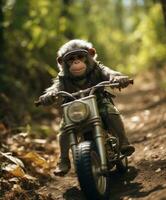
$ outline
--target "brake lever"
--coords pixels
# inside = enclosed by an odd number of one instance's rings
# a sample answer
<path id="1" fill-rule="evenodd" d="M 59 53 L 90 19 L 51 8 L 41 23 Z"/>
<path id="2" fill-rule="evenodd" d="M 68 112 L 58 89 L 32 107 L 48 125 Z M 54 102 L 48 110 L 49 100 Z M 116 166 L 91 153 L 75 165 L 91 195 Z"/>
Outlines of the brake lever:
<path id="1" fill-rule="evenodd" d="M 123 88 L 120 83 L 121 82 L 116 82 L 114 83 L 119 83 L 119 85 L 117 87 L 120 92 L 122 88 Z M 129 79 L 128 84 L 126 87 L 130 84 L 134 84 L 134 80 L 133 79 Z"/>
<path id="2" fill-rule="evenodd" d="M 129 84 L 134 84 L 134 79 L 129 79 Z"/>
<path id="3" fill-rule="evenodd" d="M 39 100 L 35 101 L 34 102 L 35 106 L 37 107 L 42 105 L 41 101 Z"/>

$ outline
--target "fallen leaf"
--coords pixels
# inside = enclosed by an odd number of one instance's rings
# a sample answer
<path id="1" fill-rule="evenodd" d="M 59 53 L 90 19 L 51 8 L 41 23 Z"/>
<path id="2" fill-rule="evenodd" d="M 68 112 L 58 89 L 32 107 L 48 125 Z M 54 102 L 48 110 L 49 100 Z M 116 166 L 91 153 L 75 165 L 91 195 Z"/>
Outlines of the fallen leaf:
<path id="1" fill-rule="evenodd" d="M 14 183 L 12 190 L 13 191 L 20 193 L 24 191 L 23 190 L 20 186 L 21 185 L 15 184 Z"/>
<path id="2" fill-rule="evenodd" d="M 21 166 L 20 167 L 24 168 L 24 165 L 22 161 L 16 157 L 11 155 L 11 153 L 10 152 L 6 153 L 4 153 L 0 151 L 0 154 L 11 161 L 17 165 Z"/>
<path id="3" fill-rule="evenodd" d="M 28 153 L 24 156 L 22 157 L 25 159 L 32 162 L 37 166 L 45 168 L 49 167 L 48 166 L 48 164 L 46 160 L 37 153 L 35 152 L 30 152 Z"/>
<path id="4" fill-rule="evenodd" d="M 19 179 L 15 177 L 11 178 L 7 181 L 11 182 L 15 182 L 15 183 L 19 182 Z"/>
<path id="5" fill-rule="evenodd" d="M 137 123 L 140 122 L 140 117 L 138 116 L 133 116 L 131 119 L 131 120 L 133 123 Z"/>
<path id="6" fill-rule="evenodd" d="M 34 177 L 27 174 L 25 174 L 24 178 L 29 180 L 33 180 L 34 181 L 38 179 Z"/>
<path id="7" fill-rule="evenodd" d="M 151 112 L 149 111 L 151 110 L 145 110 L 144 113 L 144 115 L 149 116 Z"/>
<path id="8" fill-rule="evenodd" d="M 147 136 L 147 138 L 151 138 L 153 135 L 153 133 L 149 133 L 145 136 Z"/>
<path id="9" fill-rule="evenodd" d="M 150 148 L 147 146 L 145 147 L 144 147 L 143 151 L 146 151 Z"/>
<path id="10" fill-rule="evenodd" d="M 45 145 L 46 141 L 45 139 L 34 139 L 33 142 L 39 144 L 43 145 L 44 143 Z"/>
<path id="11" fill-rule="evenodd" d="M 13 175 L 14 176 L 23 178 L 25 175 L 25 173 L 23 169 L 18 165 L 13 164 L 9 164 L 6 166 L 2 167 L 2 170 L 6 171 Z"/>
<path id="12" fill-rule="evenodd" d="M 155 172 L 157 173 L 161 171 L 161 168 L 158 168 Z"/>
<path id="13" fill-rule="evenodd" d="M 18 134 L 13 137 L 15 139 L 16 139 L 25 138 L 23 139 L 27 138 L 28 134 L 27 132 L 23 133 L 25 132 L 22 132 Z"/>

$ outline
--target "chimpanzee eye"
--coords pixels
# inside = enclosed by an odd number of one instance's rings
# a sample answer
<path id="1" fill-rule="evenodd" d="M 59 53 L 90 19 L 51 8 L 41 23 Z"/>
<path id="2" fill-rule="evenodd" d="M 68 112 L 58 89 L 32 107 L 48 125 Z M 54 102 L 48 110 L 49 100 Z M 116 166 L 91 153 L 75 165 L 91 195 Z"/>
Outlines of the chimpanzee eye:
<path id="1" fill-rule="evenodd" d="M 71 56 L 70 59 L 72 61 L 76 58 L 73 56 Z"/>
<path id="2" fill-rule="evenodd" d="M 75 57 L 73 56 L 70 57 L 66 60 L 70 61 L 74 61 Z"/>
<path id="3" fill-rule="evenodd" d="M 78 59 L 80 59 L 84 58 L 84 55 L 78 55 Z"/>

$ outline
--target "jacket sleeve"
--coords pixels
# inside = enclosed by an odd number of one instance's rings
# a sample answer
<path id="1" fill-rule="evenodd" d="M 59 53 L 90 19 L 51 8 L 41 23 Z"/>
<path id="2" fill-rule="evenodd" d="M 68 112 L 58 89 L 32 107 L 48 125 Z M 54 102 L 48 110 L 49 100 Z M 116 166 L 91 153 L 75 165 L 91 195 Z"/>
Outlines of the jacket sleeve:
<path id="1" fill-rule="evenodd" d="M 123 74 L 117 71 L 115 71 L 106 66 L 100 64 L 99 68 L 100 68 L 102 76 L 102 79 L 105 81 L 112 80 L 114 77 L 119 76 L 123 76 Z"/>
<path id="2" fill-rule="evenodd" d="M 57 76 L 53 81 L 53 82 L 52 86 L 46 89 L 43 95 L 40 96 L 39 99 L 42 104 L 43 105 L 48 106 L 54 103 L 55 104 L 59 105 L 58 102 L 55 102 L 54 96 L 58 91 L 63 90 L 62 87 L 62 85 L 59 79 L 59 76 Z"/>

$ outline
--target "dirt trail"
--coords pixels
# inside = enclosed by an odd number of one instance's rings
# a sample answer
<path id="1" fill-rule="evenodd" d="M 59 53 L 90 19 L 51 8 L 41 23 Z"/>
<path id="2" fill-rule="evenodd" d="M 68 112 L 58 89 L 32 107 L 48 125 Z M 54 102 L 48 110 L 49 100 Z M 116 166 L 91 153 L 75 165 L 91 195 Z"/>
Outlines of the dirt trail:
<path id="1" fill-rule="evenodd" d="M 139 90 L 139 83 L 142 81 L 136 79 L 135 82 L 136 82 L 135 87 L 131 86 L 120 93 L 118 93 L 118 96 L 115 101 L 117 106 L 122 114 L 125 126 L 130 140 L 136 147 L 136 152 L 129 159 L 129 171 L 123 176 L 116 174 L 112 175 L 112 180 L 110 200 L 133 200 L 137 199 L 146 200 L 166 200 L 166 133 L 166 94 L 162 91 L 157 89 L 155 84 L 147 83 Z M 53 182 L 48 184 L 49 190 L 55 198 L 57 200 L 65 199 L 66 200 L 84 200 L 83 194 L 82 194 L 78 185 L 77 180 L 73 171 L 72 171 L 63 178 L 56 177 Z"/>
<path id="2" fill-rule="evenodd" d="M 135 86 L 130 86 L 121 92 L 117 92 L 117 98 L 115 99 L 115 103 L 122 114 L 126 130 L 130 141 L 134 144 L 136 151 L 129 159 L 129 169 L 123 176 L 115 173 L 111 175 L 112 182 L 110 188 L 111 189 L 110 200 L 166 200 L 166 127 L 166 94 L 164 90 L 158 89 L 157 84 L 148 80 L 143 80 L 139 77 L 135 79 Z M 28 133 L 20 133 L 17 135 L 13 135 L 12 131 L 9 131 L 4 128 L 3 124 L 0 124 L 0 138 L 2 143 L 0 149 L 3 152 L 11 152 L 24 161 L 25 167 L 24 171 L 33 177 L 30 178 L 18 177 L 18 170 L 17 172 L 17 176 L 13 178 L 7 173 L 0 173 L 0 200 L 27 200 L 31 199 L 48 200 L 86 200 L 83 195 L 79 187 L 76 175 L 75 175 L 73 167 L 69 173 L 64 177 L 55 177 L 53 174 L 58 155 L 58 150 L 57 143 L 54 136 L 45 139 L 41 139 L 30 137 Z M 59 119 L 51 121 L 46 118 L 47 125 L 49 126 L 53 123 L 53 127 L 57 132 L 57 123 Z M 29 154 L 29 161 L 24 158 L 25 153 L 31 153 L 31 157 Z M 34 151 L 40 153 L 38 154 L 32 154 Z M 8 167 L 8 162 L 4 162 Z M 36 167 L 35 163 L 40 166 Z M 3 162 L 2 156 L 0 158 Z M 41 154 L 42 158 L 39 157 Z"/>
<path id="3" fill-rule="evenodd" d="M 119 181 L 117 181 L 117 185 L 114 187 L 116 191 L 113 191 L 112 199 L 121 199 L 125 200 L 127 199 L 158 200 L 162 200 L 166 199 L 166 133 L 166 94 L 162 91 L 157 89 L 155 84 L 147 83 L 140 89 L 139 83 L 145 83 L 142 81 L 136 79 L 136 83 L 134 87 L 130 87 L 119 96 L 117 101 L 119 109 L 120 109 L 123 115 L 126 128 L 130 140 L 134 145 L 137 151 L 130 158 L 130 165 L 128 173 L 123 177 L 119 177 Z M 120 187 L 117 186 L 120 184 Z"/>

